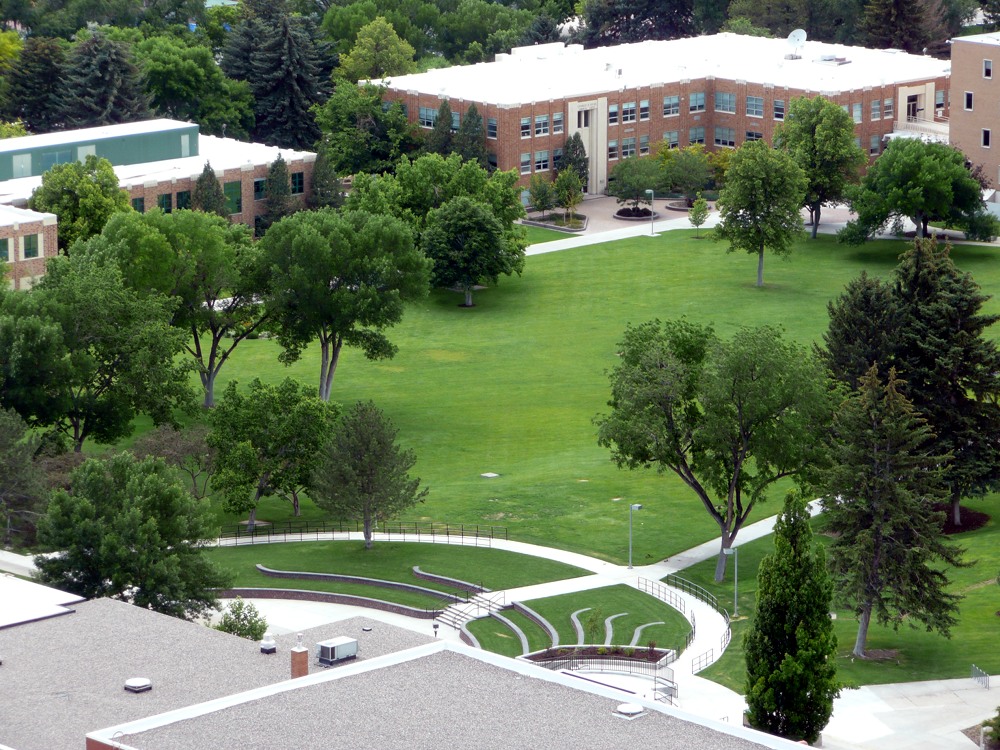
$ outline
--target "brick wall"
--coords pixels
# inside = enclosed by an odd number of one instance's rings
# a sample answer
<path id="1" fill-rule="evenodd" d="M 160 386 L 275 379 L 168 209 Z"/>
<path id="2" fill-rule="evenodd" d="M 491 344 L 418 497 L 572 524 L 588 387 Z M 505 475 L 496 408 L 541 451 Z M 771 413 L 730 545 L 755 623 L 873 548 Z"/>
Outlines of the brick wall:
<path id="1" fill-rule="evenodd" d="M 44 275 L 47 260 L 58 253 L 57 227 L 54 219 L 36 220 L 0 226 L 0 240 L 6 240 L 8 260 L 5 269 L 7 273 L 6 284 L 11 289 L 28 289 Z M 37 258 L 25 258 L 26 242 L 29 246 L 33 240 L 37 245 Z"/>

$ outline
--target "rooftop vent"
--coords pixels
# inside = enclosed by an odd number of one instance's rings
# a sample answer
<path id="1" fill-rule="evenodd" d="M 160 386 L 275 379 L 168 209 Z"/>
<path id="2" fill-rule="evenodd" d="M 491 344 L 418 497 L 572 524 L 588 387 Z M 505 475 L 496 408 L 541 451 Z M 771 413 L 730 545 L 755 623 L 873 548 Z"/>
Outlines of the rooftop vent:
<path id="1" fill-rule="evenodd" d="M 617 717 L 629 720 L 633 720 L 642 716 L 645 715 L 645 709 L 640 705 L 629 703 L 619 704 L 613 713 Z"/>
<path id="2" fill-rule="evenodd" d="M 124 690 L 133 693 L 140 693 L 150 691 L 152 688 L 151 680 L 147 678 L 129 678 L 124 684 Z"/>
<path id="3" fill-rule="evenodd" d="M 340 637 L 316 643 L 316 655 L 317 661 L 321 664 L 329 666 L 337 662 L 342 661 L 356 657 L 358 652 L 358 644 L 356 639 L 345 637 Z"/>
<path id="4" fill-rule="evenodd" d="M 272 654 L 276 653 L 276 642 L 272 634 L 268 632 L 264 634 L 264 636 L 260 643 L 260 651 L 264 654 Z"/>

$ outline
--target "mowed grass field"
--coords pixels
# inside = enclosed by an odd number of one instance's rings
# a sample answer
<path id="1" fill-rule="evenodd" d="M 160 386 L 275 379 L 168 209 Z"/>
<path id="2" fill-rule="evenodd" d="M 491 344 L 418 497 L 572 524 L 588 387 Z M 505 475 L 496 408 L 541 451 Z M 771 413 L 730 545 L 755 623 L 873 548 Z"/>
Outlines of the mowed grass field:
<path id="1" fill-rule="evenodd" d="M 593 416 L 605 410 L 609 391 L 607 372 L 616 362 L 616 346 L 627 323 L 683 316 L 711 324 L 726 337 L 741 325 L 780 324 L 788 337 L 808 347 L 819 340 L 827 322 L 826 304 L 862 271 L 887 276 L 906 246 L 903 242 L 875 242 L 858 249 L 839 245 L 829 236 L 799 242 L 788 261 L 767 256 L 764 289 L 754 287 L 756 256 L 727 254 L 725 246 L 690 232 L 672 232 L 527 258 L 523 277 L 503 278 L 498 286 L 475 293 L 473 309 L 460 308 L 460 295 L 439 290 L 408 308 L 404 320 L 389 333 L 399 350 L 395 358 L 371 363 L 355 350 L 345 349 L 333 388 L 333 399 L 344 403 L 373 399 L 399 427 L 399 442 L 417 452 L 415 472 L 431 490 L 426 502 L 405 514 L 404 519 L 504 525 L 512 538 L 564 548 L 622 563 L 627 557 L 628 503 L 639 502 L 645 506 L 635 517 L 634 556 L 638 564 L 654 561 L 714 537 L 718 532 L 695 498 L 678 480 L 652 471 L 620 472 L 597 442 Z M 289 375 L 310 385 L 318 379 L 318 352 L 312 347 L 290 368 L 277 362 L 279 347 L 271 340 L 242 343 L 221 373 L 217 394 L 233 379 L 276 382 Z M 952 253 L 959 267 L 972 273 L 988 294 L 1000 292 L 998 248 L 957 246 Z M 287 503 L 267 500 L 260 508 L 261 519 L 284 519 L 291 513 Z M 778 512 L 782 491 L 776 490 L 751 521 Z M 1000 303 L 994 298 L 986 310 L 1000 313 Z M 304 514 L 322 515 L 306 501 Z M 220 512 L 220 523 L 239 520 Z M 484 472 L 497 472 L 498 478 L 482 478 Z"/>

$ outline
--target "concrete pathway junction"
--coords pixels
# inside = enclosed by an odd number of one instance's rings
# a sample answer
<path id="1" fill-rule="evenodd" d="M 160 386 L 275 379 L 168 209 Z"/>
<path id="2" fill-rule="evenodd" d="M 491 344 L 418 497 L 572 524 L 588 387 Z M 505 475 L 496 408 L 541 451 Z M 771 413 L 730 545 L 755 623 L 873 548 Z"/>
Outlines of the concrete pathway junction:
<path id="1" fill-rule="evenodd" d="M 833 750 L 969 750 L 978 746 L 960 731 L 995 715 L 1000 697 L 968 678 L 872 686 L 846 691 L 835 701 L 834 715 L 823 733 L 822 747 Z M 590 571 L 590 575 L 503 591 L 504 602 L 525 601 L 619 584 L 638 588 L 640 579 L 656 581 L 697 563 L 714 558 L 719 552 L 719 541 L 707 542 L 651 565 L 637 566 L 631 569 L 572 552 L 509 540 L 492 540 L 492 547 L 563 562 Z M 692 673 L 692 661 L 713 661 L 720 657 L 727 628 L 725 619 L 711 605 L 673 588 L 696 619 L 696 638 L 671 666 L 678 686 L 678 708 L 703 717 L 733 723 L 741 722 L 745 702 L 739 694 Z M 359 615 L 430 635 L 433 631 L 430 622 L 378 610 L 314 602 L 253 599 L 253 603 L 266 618 L 273 633 L 288 633 L 333 623 Z M 579 234 L 527 248 L 528 256 L 651 234 L 650 222 L 623 222 L 611 218 L 617 207 L 613 197 L 588 198 L 579 211 L 589 217 L 587 229 Z M 592 675 L 605 683 L 652 698 L 647 679 L 602 674 Z M 658 207 L 661 217 L 653 221 L 652 233 L 691 228 L 686 215 Z M 26 577 L 34 570 L 31 559 L 0 550 L 0 570 Z M 743 528 L 737 540 L 736 547 L 773 533 L 773 516 Z M 827 209 L 819 231 L 836 232 L 850 217 L 845 209 Z M 438 629 L 438 637 L 459 640 L 458 630 L 444 625 Z M 719 215 L 713 211 L 702 229 L 707 230 L 716 225 Z M 818 502 L 811 504 L 812 513 L 819 512 Z M 346 539 L 353 535 L 337 534 L 335 538 Z"/>

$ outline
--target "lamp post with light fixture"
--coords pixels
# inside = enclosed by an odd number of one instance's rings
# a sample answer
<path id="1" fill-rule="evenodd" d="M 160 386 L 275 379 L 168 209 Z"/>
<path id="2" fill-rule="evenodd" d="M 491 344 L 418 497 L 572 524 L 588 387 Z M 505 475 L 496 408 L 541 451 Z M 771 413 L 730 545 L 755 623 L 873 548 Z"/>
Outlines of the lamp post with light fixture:
<path id="1" fill-rule="evenodd" d="M 654 200 L 655 194 L 653 189 L 646 189 L 645 192 L 649 196 L 650 202 L 650 213 L 651 217 L 650 228 L 650 236 L 654 236 L 654 215 L 655 215 L 653 202 Z"/>
<path id="2" fill-rule="evenodd" d="M 735 618 L 738 613 L 738 550 L 737 546 L 722 550 L 724 554 L 734 556 L 734 606 L 733 617 Z"/>
<path id="3" fill-rule="evenodd" d="M 640 510 L 644 507 L 640 504 L 630 504 L 629 511 L 629 540 L 628 563 L 628 569 L 633 569 L 632 560 L 633 536 L 633 512 Z"/>

